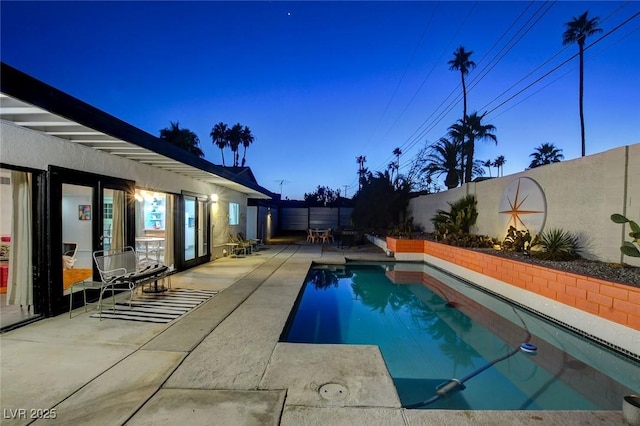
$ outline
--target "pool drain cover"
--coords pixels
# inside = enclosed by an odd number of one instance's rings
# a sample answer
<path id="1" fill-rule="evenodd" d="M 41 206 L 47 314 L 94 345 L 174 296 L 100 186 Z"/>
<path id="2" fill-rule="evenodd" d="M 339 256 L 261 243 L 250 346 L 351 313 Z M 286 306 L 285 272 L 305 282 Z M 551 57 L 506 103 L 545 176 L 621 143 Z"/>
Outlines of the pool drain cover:
<path id="1" fill-rule="evenodd" d="M 320 387 L 319 392 L 320 396 L 325 399 L 334 401 L 339 400 L 346 398 L 348 391 L 346 387 L 342 385 L 334 383 L 329 383 Z"/>

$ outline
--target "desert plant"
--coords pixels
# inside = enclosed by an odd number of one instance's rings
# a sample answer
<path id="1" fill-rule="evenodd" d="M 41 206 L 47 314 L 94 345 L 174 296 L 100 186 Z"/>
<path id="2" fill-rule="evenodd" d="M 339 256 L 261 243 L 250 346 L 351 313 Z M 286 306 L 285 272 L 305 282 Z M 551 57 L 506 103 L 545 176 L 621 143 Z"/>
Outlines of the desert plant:
<path id="1" fill-rule="evenodd" d="M 624 216 L 619 214 L 612 214 L 610 218 L 615 223 L 621 224 L 628 223 L 631 229 L 629 235 L 632 239 L 632 241 L 625 241 L 621 247 L 620 246 L 620 251 L 625 255 L 632 257 L 640 257 L 640 251 L 636 245 L 640 247 L 640 226 L 634 221 L 628 219 Z"/>
<path id="2" fill-rule="evenodd" d="M 411 238 L 415 229 L 415 226 L 413 221 L 413 217 L 409 217 L 402 222 L 397 226 L 393 228 L 389 231 L 389 235 L 393 237 L 404 238 Z"/>
<path id="3" fill-rule="evenodd" d="M 507 234 L 502 244 L 502 248 L 507 251 L 523 252 L 528 249 L 531 242 L 532 238 L 529 231 L 517 230 L 514 226 L 510 226 L 507 232 Z"/>
<path id="4" fill-rule="evenodd" d="M 492 247 L 495 243 L 494 239 L 490 237 L 484 235 L 480 235 L 469 233 L 456 232 L 447 234 L 440 242 L 444 244 L 460 247 L 473 248 L 488 248 Z"/>
<path id="5" fill-rule="evenodd" d="M 436 215 L 431 219 L 437 234 L 444 238 L 448 234 L 456 233 L 460 232 L 464 234 L 468 234 L 471 228 L 475 223 L 478 216 L 478 212 L 476 206 L 477 203 L 474 195 L 468 195 L 452 203 L 448 203 L 450 207 L 450 211 L 438 210 Z"/>
<path id="6" fill-rule="evenodd" d="M 538 234 L 531 245 L 541 249 L 531 253 L 536 257 L 545 260 L 561 261 L 572 260 L 578 258 L 581 249 L 578 238 L 567 231 L 560 229 L 550 229 Z"/>

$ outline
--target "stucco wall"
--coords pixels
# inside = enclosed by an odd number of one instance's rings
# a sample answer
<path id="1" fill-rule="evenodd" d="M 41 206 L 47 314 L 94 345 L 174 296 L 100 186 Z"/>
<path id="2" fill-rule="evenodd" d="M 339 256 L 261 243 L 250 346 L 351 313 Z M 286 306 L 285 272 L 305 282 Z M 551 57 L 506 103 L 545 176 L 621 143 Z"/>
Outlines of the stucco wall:
<path id="1" fill-rule="evenodd" d="M 77 145 L 39 132 L 17 126 L 12 123 L 0 120 L 0 161 L 6 164 L 42 170 L 47 170 L 50 165 L 135 181 L 137 187 L 161 192 L 179 194 L 184 191 L 209 195 L 215 193 L 219 196 L 219 201 L 211 206 L 212 218 L 212 247 L 228 241 L 229 233 L 245 232 L 247 198 L 245 194 L 226 188 L 197 180 L 130 160 L 97 151 L 81 145 Z M 237 202 L 240 206 L 240 225 L 230 226 L 228 222 L 228 202 Z"/>
<path id="2" fill-rule="evenodd" d="M 506 234 L 503 216 L 498 212 L 500 200 L 505 189 L 513 180 L 526 176 L 536 181 L 543 191 L 546 199 L 546 219 L 543 229 L 559 228 L 573 233 L 579 237 L 584 247 L 583 257 L 611 262 L 623 262 L 640 266 L 640 260 L 627 257 L 622 258 L 619 248 L 628 233 L 628 228 L 612 223 L 609 218 L 612 213 L 623 213 L 633 220 L 640 221 L 640 167 L 634 166 L 640 163 L 640 144 L 618 148 L 594 155 L 536 168 L 519 173 L 476 183 L 470 183 L 455 189 L 411 199 L 408 212 L 425 231 L 434 231 L 430 220 L 438 209 L 449 210 L 447 203 L 458 200 L 467 194 L 475 194 L 478 201 L 478 219 L 474 232 L 491 236 L 502 240 Z"/>

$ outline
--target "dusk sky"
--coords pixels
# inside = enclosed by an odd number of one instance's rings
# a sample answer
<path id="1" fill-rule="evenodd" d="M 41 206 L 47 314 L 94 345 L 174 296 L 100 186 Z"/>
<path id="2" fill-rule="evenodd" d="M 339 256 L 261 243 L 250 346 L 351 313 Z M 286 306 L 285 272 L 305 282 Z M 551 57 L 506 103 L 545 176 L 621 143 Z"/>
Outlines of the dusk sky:
<path id="1" fill-rule="evenodd" d="M 382 172 L 393 159 L 392 150 L 401 147 L 401 173 L 420 149 L 446 135 L 448 127 L 462 117 L 460 72 L 448 70 L 455 49 L 462 44 L 478 66 L 467 75 L 468 111 L 488 112 L 483 122 L 495 125 L 498 144 L 477 142 L 475 159 L 488 160 L 505 155 L 504 175 L 525 170 L 536 147 L 545 142 L 562 149 L 566 160 L 580 157 L 580 125 L 578 111 L 578 57 L 560 65 L 578 51 L 577 45 L 562 46 L 564 23 L 588 10 L 590 16 L 599 16 L 603 32 L 587 39 L 587 46 L 605 36 L 585 52 L 585 114 L 587 155 L 640 142 L 640 2 L 526 2 L 211 2 L 1 2 L 1 61 L 152 134 L 176 121 L 197 134 L 208 161 L 221 165 L 220 150 L 212 144 L 209 134 L 217 122 L 248 125 L 257 139 L 247 152 L 247 162 L 261 185 L 290 199 L 300 199 L 320 185 L 345 191 L 350 198 L 357 189 L 357 156 L 366 155 L 368 169 Z M 232 155 L 227 149 L 225 159 L 228 166 Z"/>

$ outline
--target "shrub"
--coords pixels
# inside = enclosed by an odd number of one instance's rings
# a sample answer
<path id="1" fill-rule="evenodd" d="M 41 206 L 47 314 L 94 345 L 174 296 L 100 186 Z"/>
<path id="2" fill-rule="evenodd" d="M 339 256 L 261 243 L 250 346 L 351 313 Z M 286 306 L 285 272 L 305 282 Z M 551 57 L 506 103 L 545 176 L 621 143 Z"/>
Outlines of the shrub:
<path id="1" fill-rule="evenodd" d="M 389 235 L 393 237 L 402 238 L 411 238 L 416 228 L 413 221 L 413 217 L 409 217 L 397 226 L 393 228 L 389 231 Z"/>
<path id="2" fill-rule="evenodd" d="M 474 195 L 468 195 L 455 202 L 449 203 L 450 211 L 438 210 L 436 215 L 431 219 L 437 235 L 442 239 L 446 238 L 447 234 L 455 234 L 460 232 L 464 234 L 469 234 L 471 228 L 476 222 L 478 215 L 476 205 L 477 203 Z"/>
<path id="3" fill-rule="evenodd" d="M 625 255 L 632 257 L 640 257 L 640 250 L 633 244 L 640 246 L 640 226 L 635 222 L 626 218 L 625 216 L 618 214 L 612 214 L 610 218 L 614 222 L 620 224 L 629 223 L 631 230 L 629 234 L 633 241 L 625 241 L 621 247 L 620 246 L 620 251 Z"/>
<path id="4" fill-rule="evenodd" d="M 534 241 L 532 245 L 542 249 L 532 253 L 535 257 L 546 260 L 561 261 L 572 260 L 580 257 L 579 252 L 581 249 L 578 238 L 569 232 L 561 229 L 550 229 L 539 234 Z"/>
<path id="5" fill-rule="evenodd" d="M 502 244 L 502 249 L 508 251 L 522 252 L 529 248 L 532 239 L 530 234 L 528 230 L 524 231 L 520 230 L 517 230 L 514 226 L 510 226 L 507 232 L 507 234 Z"/>
<path id="6" fill-rule="evenodd" d="M 448 234 L 440 241 L 441 243 L 459 247 L 474 248 L 488 248 L 492 247 L 495 243 L 494 239 L 487 236 L 468 233 L 457 232 Z"/>

